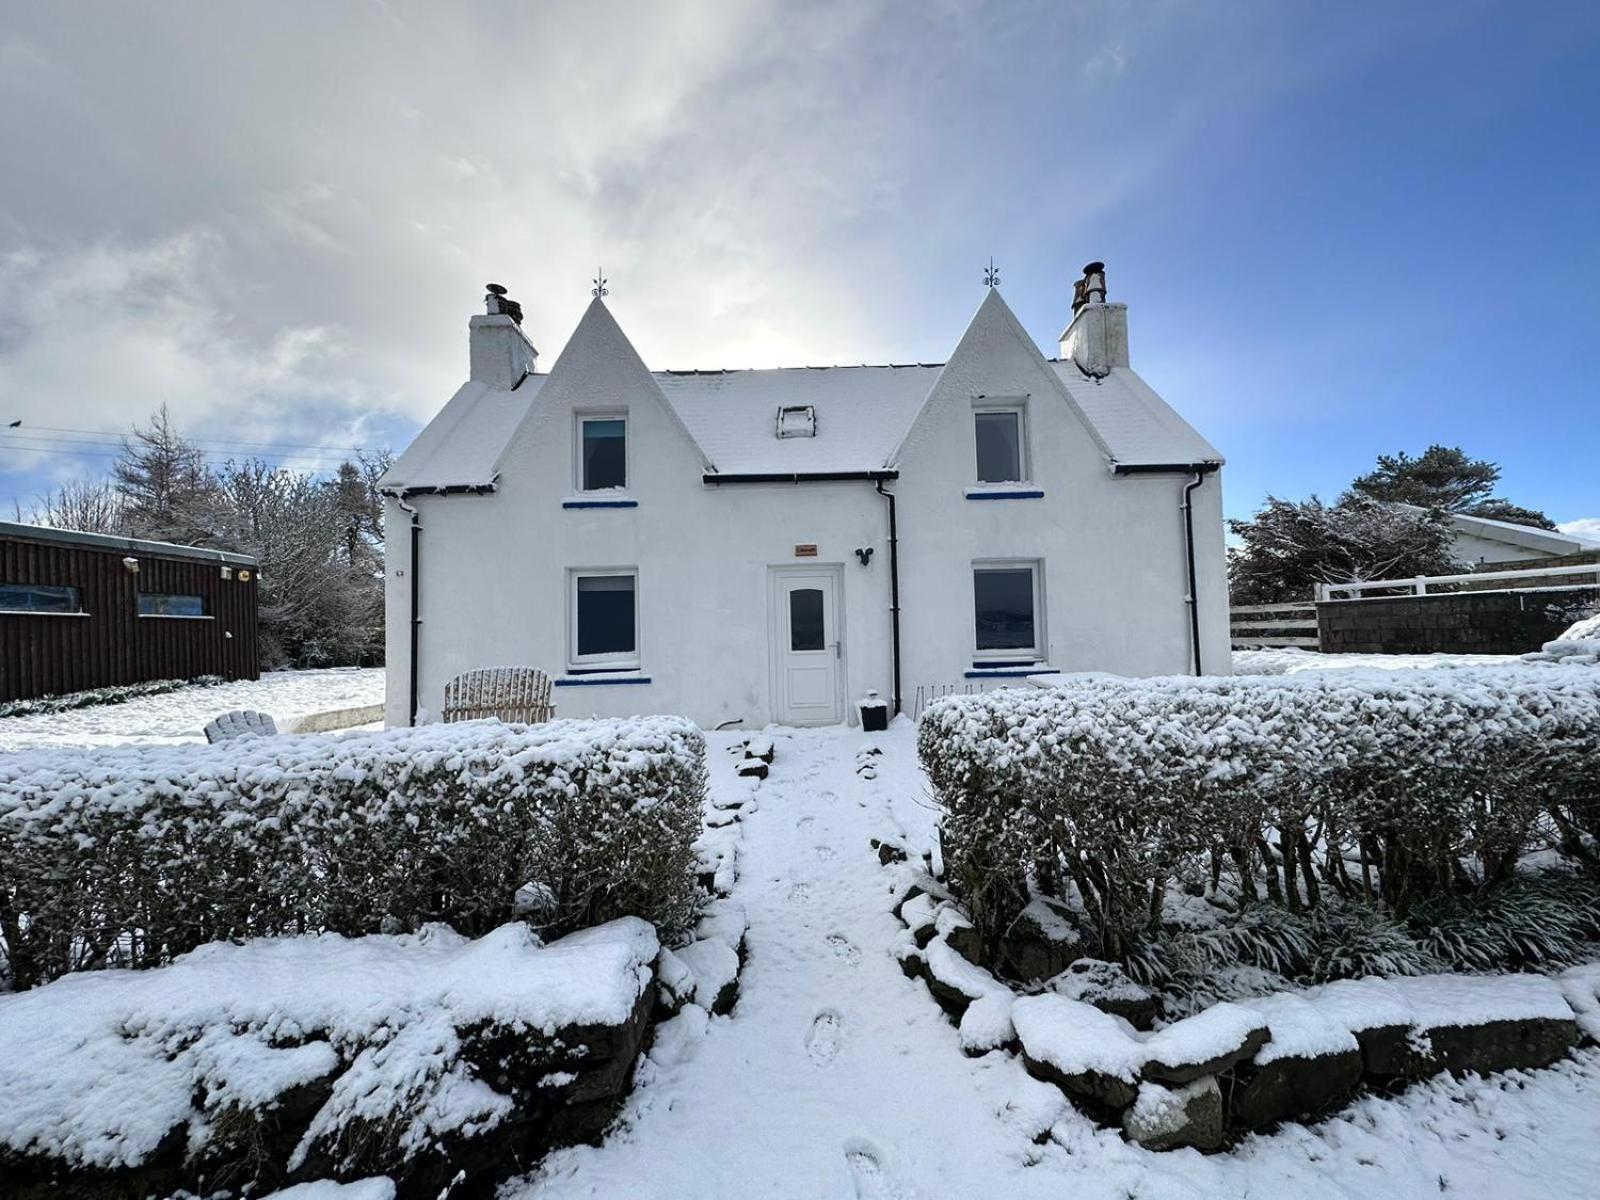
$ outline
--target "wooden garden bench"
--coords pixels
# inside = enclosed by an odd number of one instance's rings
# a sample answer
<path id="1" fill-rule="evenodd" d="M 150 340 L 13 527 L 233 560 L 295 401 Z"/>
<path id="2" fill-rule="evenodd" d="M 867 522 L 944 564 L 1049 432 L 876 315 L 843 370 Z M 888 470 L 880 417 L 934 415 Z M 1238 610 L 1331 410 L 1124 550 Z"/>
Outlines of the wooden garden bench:
<path id="1" fill-rule="evenodd" d="M 446 685 L 443 718 L 446 723 L 494 717 L 507 722 L 534 724 L 548 721 L 554 718 L 554 705 L 551 697 L 552 683 L 550 677 L 539 669 L 528 667 L 501 667 L 470 670 L 457 676 Z"/>
<path id="2" fill-rule="evenodd" d="M 250 710 L 238 710 L 222 714 L 204 726 L 204 732 L 209 743 L 217 743 L 245 736 L 275 736 L 278 732 L 274 719 L 266 713 Z"/>

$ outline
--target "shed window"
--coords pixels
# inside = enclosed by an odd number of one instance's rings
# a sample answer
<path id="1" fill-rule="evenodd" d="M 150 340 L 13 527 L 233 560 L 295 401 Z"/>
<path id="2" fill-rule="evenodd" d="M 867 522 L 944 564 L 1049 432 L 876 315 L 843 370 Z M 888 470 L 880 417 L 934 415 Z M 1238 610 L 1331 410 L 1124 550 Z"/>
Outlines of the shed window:
<path id="1" fill-rule="evenodd" d="M 596 665 L 623 668 L 638 664 L 637 573 L 629 571 L 572 572 L 571 660 L 573 666 Z"/>
<path id="2" fill-rule="evenodd" d="M 196 595 L 140 593 L 138 597 L 138 612 L 140 616 L 173 617 L 200 617 L 206 615 L 203 597 Z"/>
<path id="3" fill-rule="evenodd" d="M 76 613 L 80 611 L 79 591 L 76 587 L 12 583 L 0 583 L 0 611 L 30 613 Z"/>
<path id="4" fill-rule="evenodd" d="M 626 418 L 622 415 L 580 419 L 580 488 L 585 492 L 624 489 L 627 484 Z"/>
<path id="5" fill-rule="evenodd" d="M 1024 412 L 1019 406 L 1000 408 L 982 408 L 975 411 L 976 470 L 978 483 L 1004 483 L 1021 482 L 1027 480 Z"/>
<path id="6" fill-rule="evenodd" d="M 779 407 L 777 422 L 777 438 L 806 437 L 814 437 L 816 432 L 815 410 L 812 405 Z"/>
<path id="7" fill-rule="evenodd" d="M 973 569 L 975 629 L 975 651 L 979 657 L 1002 658 L 1013 657 L 1040 658 L 1043 640 L 1040 634 L 1040 571 L 1037 563 L 975 565 Z"/>

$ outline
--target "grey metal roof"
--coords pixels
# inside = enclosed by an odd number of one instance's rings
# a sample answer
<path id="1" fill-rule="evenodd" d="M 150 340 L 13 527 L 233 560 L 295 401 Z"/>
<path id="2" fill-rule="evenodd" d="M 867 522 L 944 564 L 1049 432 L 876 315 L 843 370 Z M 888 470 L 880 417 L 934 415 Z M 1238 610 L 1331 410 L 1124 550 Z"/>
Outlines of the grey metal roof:
<path id="1" fill-rule="evenodd" d="M 237 553 L 170 543 L 75 531 L 22 523 L 0 521 L 0 538 L 12 537 L 63 545 L 76 545 L 97 549 L 120 551 L 133 555 L 185 558 L 255 568 L 258 562 L 254 557 Z"/>

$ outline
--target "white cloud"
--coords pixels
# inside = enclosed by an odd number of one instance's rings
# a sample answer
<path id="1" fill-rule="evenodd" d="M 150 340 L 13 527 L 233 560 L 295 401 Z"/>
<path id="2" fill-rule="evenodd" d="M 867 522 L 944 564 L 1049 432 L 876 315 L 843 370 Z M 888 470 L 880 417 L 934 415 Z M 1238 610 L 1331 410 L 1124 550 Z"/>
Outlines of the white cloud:
<path id="1" fill-rule="evenodd" d="M 1559 531 L 1592 540 L 1600 546 L 1600 517 L 1589 517 L 1556 523 Z"/>

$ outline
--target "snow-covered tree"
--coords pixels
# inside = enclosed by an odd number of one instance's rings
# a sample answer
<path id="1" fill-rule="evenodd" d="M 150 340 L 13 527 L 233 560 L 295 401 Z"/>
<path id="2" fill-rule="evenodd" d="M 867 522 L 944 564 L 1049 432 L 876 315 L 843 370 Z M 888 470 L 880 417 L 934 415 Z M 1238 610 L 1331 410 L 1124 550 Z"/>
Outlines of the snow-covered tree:
<path id="1" fill-rule="evenodd" d="M 1441 511 L 1400 507 L 1351 494 L 1330 506 L 1314 496 L 1300 503 L 1271 496 L 1251 520 L 1229 520 L 1230 531 L 1243 542 L 1229 557 L 1230 590 L 1234 603 L 1271 603 L 1310 600 L 1316 584 L 1447 573 L 1457 569 L 1450 550 L 1451 536 Z"/>

